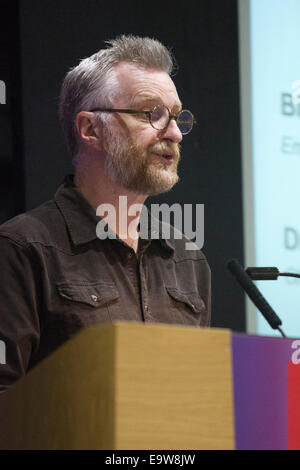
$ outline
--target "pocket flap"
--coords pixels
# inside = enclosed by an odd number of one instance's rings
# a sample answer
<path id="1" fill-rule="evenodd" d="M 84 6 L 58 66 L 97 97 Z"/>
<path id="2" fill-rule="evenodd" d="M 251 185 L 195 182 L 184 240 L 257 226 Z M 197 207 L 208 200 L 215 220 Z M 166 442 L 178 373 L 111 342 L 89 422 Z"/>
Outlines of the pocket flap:
<path id="1" fill-rule="evenodd" d="M 178 289 L 178 288 L 166 286 L 166 288 L 169 294 L 174 300 L 185 303 L 188 306 L 194 311 L 192 312 L 198 313 L 204 310 L 205 310 L 205 305 L 202 299 L 198 293 L 196 292 L 184 292 Z"/>
<path id="2" fill-rule="evenodd" d="M 71 283 L 62 283 L 57 285 L 58 290 L 60 295 L 68 300 L 73 301 L 84 303 L 89 305 L 93 307 L 98 307 L 109 302 L 113 301 L 119 297 L 119 293 L 115 285 L 112 283 L 105 282 L 97 283 L 69 282 Z"/>

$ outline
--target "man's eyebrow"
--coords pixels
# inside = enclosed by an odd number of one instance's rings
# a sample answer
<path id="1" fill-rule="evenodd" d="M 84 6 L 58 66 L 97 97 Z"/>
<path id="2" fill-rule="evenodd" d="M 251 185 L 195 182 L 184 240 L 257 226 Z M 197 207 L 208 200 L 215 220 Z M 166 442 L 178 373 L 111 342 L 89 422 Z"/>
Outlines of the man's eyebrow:
<path id="1" fill-rule="evenodd" d="M 164 104 L 160 98 L 156 97 L 149 97 L 145 96 L 143 97 L 139 97 L 138 102 L 137 100 L 136 105 L 140 107 L 148 105 L 160 105 L 158 104 L 164 105 Z M 179 112 L 182 110 L 182 106 L 181 102 L 177 102 L 179 103 L 174 104 L 171 111 L 176 112 L 176 111 Z"/>
<path id="2" fill-rule="evenodd" d="M 145 96 L 143 97 L 139 97 L 135 102 L 137 106 L 144 106 L 148 104 L 158 105 L 159 104 L 163 104 L 159 98 L 153 97 L 149 97 Z"/>
<path id="3" fill-rule="evenodd" d="M 181 102 L 176 104 L 175 104 L 172 109 L 174 113 L 175 112 L 177 112 L 175 111 L 180 112 L 182 109 L 182 104 Z"/>

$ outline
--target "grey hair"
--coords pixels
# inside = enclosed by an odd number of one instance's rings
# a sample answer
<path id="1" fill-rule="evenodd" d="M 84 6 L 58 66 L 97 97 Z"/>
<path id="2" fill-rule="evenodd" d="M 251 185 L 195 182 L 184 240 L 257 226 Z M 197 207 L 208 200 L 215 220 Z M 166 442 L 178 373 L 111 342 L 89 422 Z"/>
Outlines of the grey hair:
<path id="1" fill-rule="evenodd" d="M 110 47 L 100 50 L 96 53 L 80 61 L 80 63 L 69 71 L 64 79 L 61 90 L 59 108 L 59 114 L 62 127 L 70 151 L 73 156 L 78 152 L 78 140 L 77 131 L 75 125 L 76 114 L 82 110 L 89 110 L 95 107 L 111 107 L 116 94 L 118 84 L 115 69 L 116 65 L 122 62 L 128 62 L 136 64 L 144 68 L 149 68 L 163 71 L 171 75 L 174 64 L 171 52 L 160 42 L 157 40 L 146 37 L 144 38 L 131 35 L 122 35 L 114 39 L 106 42 Z"/>

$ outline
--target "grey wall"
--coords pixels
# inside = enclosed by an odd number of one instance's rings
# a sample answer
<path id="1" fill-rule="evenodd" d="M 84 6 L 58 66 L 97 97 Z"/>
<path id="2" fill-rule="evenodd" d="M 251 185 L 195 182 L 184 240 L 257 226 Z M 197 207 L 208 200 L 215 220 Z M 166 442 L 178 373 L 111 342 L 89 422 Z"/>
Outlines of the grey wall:
<path id="1" fill-rule="evenodd" d="M 168 1 L 161 2 L 74 0 L 20 0 L 20 13 L 22 105 L 24 133 L 24 172 L 26 207 L 30 208 L 51 197 L 65 174 L 73 170 L 61 135 L 57 118 L 57 107 L 60 84 L 68 68 L 78 63 L 79 59 L 91 54 L 103 46 L 103 41 L 122 33 L 130 33 L 155 37 L 173 49 L 180 69 L 174 79 L 184 105 L 193 111 L 198 121 L 195 131 L 184 139 L 182 163 L 180 169 L 181 182 L 168 194 L 155 198 L 155 202 L 205 203 L 205 238 L 204 251 L 212 268 L 213 284 L 213 325 L 240 330 L 245 329 L 244 302 L 242 293 L 226 271 L 225 265 L 227 258 L 236 257 L 243 262 L 243 245 L 239 98 L 237 16 L 236 0 Z"/>

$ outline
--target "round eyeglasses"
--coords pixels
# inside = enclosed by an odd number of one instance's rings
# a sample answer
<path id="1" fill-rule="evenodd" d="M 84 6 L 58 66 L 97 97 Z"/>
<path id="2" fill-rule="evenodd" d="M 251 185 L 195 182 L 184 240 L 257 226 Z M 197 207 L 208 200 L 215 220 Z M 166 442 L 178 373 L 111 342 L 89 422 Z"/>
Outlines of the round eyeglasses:
<path id="1" fill-rule="evenodd" d="M 167 107 L 163 105 L 158 105 L 152 110 L 146 111 L 123 109 L 109 109 L 95 108 L 90 111 L 93 112 L 114 112 L 130 114 L 145 114 L 148 118 L 151 125 L 154 129 L 161 131 L 167 129 L 171 120 L 174 119 L 182 135 L 186 135 L 193 129 L 193 125 L 197 123 L 192 113 L 188 110 L 182 110 L 176 115 L 171 113 Z"/>

